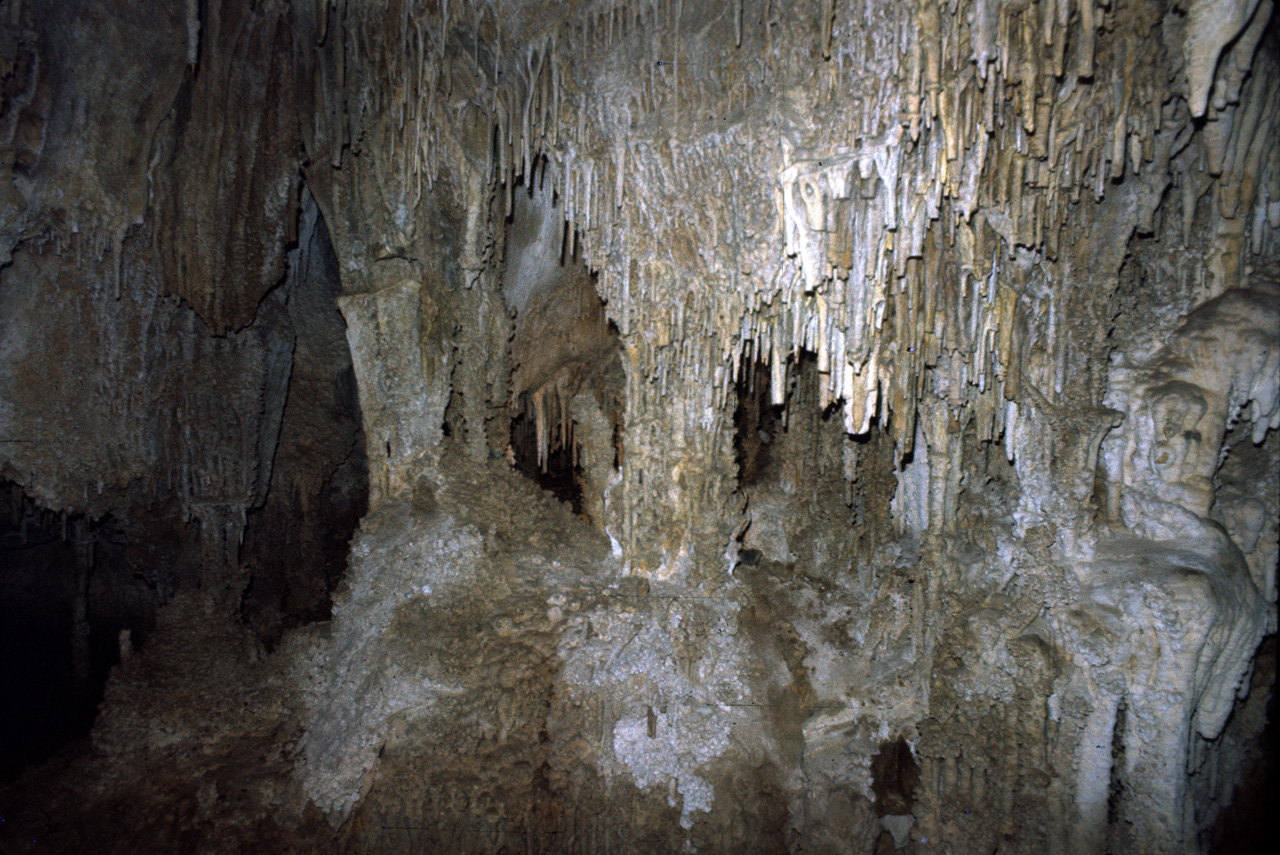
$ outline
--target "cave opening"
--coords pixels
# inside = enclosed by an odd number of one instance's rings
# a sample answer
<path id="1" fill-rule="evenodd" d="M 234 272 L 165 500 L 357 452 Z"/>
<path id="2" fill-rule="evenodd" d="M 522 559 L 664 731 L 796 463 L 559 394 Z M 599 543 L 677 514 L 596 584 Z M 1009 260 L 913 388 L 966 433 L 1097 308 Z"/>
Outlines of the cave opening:
<path id="1" fill-rule="evenodd" d="M 846 440 L 847 436 L 839 418 L 840 402 L 821 400 L 820 385 L 826 378 L 819 370 L 818 354 L 801 349 L 774 368 L 769 362 L 748 356 L 741 360 L 735 381 L 736 403 L 733 416 L 735 461 L 739 488 L 753 487 L 789 475 L 794 479 L 799 472 L 817 472 L 826 468 L 823 456 Z"/>
<path id="2" fill-rule="evenodd" d="M 818 354 L 804 349 L 775 365 L 748 351 L 741 361 L 735 388 L 737 400 L 733 416 L 733 444 L 738 490 L 745 503 L 746 524 L 737 537 L 744 563 L 772 562 L 782 568 L 806 567 L 810 573 L 839 578 L 850 572 L 854 526 L 862 504 L 850 473 L 864 455 L 865 440 L 859 441 L 847 434 L 841 401 L 829 399 L 830 373 L 821 369 Z"/>
<path id="3" fill-rule="evenodd" d="M 582 481 L 584 474 L 577 461 L 577 448 L 573 435 L 573 422 L 555 425 L 550 429 L 542 459 L 539 452 L 540 433 L 536 418 L 531 418 L 526 407 L 522 407 L 520 413 L 511 421 L 511 448 L 516 469 L 559 500 L 568 504 L 576 515 L 582 513 Z"/>

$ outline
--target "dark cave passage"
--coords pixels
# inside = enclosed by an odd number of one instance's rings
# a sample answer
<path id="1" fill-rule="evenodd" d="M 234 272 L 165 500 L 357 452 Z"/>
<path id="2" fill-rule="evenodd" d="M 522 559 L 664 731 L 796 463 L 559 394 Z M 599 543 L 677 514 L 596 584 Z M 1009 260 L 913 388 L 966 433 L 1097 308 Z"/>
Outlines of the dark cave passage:
<path id="1" fill-rule="evenodd" d="M 368 506 L 368 473 L 358 394 L 343 318 L 336 303 L 342 289 L 338 260 L 325 220 L 305 185 L 299 212 L 299 240 L 288 252 L 288 274 L 282 286 L 287 292 L 287 323 L 294 340 L 288 386 L 281 416 L 279 440 L 272 454 L 271 480 L 262 503 L 248 511 L 240 561 L 249 575 L 240 600 L 240 616 L 270 650 L 287 629 L 330 617 L 332 593 L 345 573 L 349 542 Z"/>
<path id="2" fill-rule="evenodd" d="M 737 403 L 734 415 L 734 444 L 737 469 L 738 487 L 746 487 L 755 484 L 765 477 L 771 461 L 770 448 L 782 426 L 784 405 L 774 404 L 770 384 L 770 370 L 767 363 L 751 360 L 742 366 L 735 386 Z"/>
<path id="3" fill-rule="evenodd" d="M 59 514 L 43 509 L 14 482 L 0 482 L 0 708 L 0 774 L 10 775 L 90 732 L 109 673 L 122 657 L 141 647 L 155 627 L 157 611 L 175 592 L 194 585 L 201 575 L 201 521 L 185 518 L 179 498 L 158 493 L 126 517 Z M 335 301 L 341 289 L 337 259 L 325 223 L 309 193 L 304 193 L 299 207 L 299 240 L 288 251 L 288 275 L 260 309 L 255 328 L 290 360 L 283 371 L 266 362 L 267 411 L 276 408 L 280 422 L 274 447 L 264 449 L 272 477 L 259 504 L 246 510 L 244 537 L 234 557 L 244 579 L 239 599 L 239 616 L 270 650 L 286 629 L 329 617 L 331 594 L 345 572 L 349 541 L 368 505 L 367 469 L 356 386 L 343 321 Z"/>
<path id="4" fill-rule="evenodd" d="M 155 625 L 155 613 L 161 602 L 161 592 L 136 565 L 138 550 L 125 531 L 110 516 L 94 521 L 44 510 L 12 482 L 0 481 L 0 630 L 0 777 L 9 777 L 90 731 L 110 668 L 144 642 Z"/>

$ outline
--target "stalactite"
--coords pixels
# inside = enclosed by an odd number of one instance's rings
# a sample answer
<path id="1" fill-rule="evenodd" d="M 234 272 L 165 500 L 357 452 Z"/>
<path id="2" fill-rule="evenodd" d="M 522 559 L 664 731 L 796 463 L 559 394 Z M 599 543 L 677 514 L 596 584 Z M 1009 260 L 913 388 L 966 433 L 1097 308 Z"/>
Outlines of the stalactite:
<path id="1" fill-rule="evenodd" d="M 186 60 L 189 68 L 194 69 L 198 63 L 199 55 L 200 21 L 199 0 L 186 0 L 185 9 L 186 43 Z M 13 5 L 15 20 L 18 13 L 19 4 L 15 3 Z"/>

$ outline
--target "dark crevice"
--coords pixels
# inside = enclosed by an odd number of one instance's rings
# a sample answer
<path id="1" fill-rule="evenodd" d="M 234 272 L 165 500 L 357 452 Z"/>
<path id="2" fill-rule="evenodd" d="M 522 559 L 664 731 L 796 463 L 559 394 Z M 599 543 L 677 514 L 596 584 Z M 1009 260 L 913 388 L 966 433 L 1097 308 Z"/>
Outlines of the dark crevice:
<path id="1" fill-rule="evenodd" d="M 735 435 L 734 444 L 739 488 L 748 487 L 763 480 L 771 462 L 770 447 L 782 426 L 783 405 L 772 405 L 769 365 L 753 360 L 743 366 L 736 384 L 737 404 L 734 415 Z"/>
<path id="2" fill-rule="evenodd" d="M 1127 703 L 1122 699 L 1116 710 L 1111 746 L 1111 761 L 1110 780 L 1107 807 L 1107 816 L 1108 826 L 1113 828 L 1122 820 L 1125 784 L 1126 759 L 1125 738 L 1127 723 Z"/>
<path id="3" fill-rule="evenodd" d="M 792 414 L 814 412 L 818 417 L 811 422 L 806 417 L 803 425 L 792 431 L 793 435 L 815 441 L 819 430 L 833 423 L 842 412 L 840 403 L 833 401 L 822 407 L 819 398 L 819 383 L 825 381 L 819 376 L 817 355 L 806 349 L 786 358 L 783 369 L 781 404 L 774 404 L 775 392 L 769 363 L 760 359 L 747 358 L 742 361 L 735 387 L 737 404 L 734 415 L 735 435 L 735 456 L 738 473 L 738 486 L 742 488 L 761 483 L 775 476 L 779 462 L 777 445 L 790 428 Z M 818 453 L 814 447 L 803 452 L 811 457 Z M 792 446 L 791 454 L 799 450 Z"/>
<path id="4" fill-rule="evenodd" d="M 1265 704 L 1265 723 L 1257 740 L 1247 747 L 1241 764 L 1243 775 L 1233 792 L 1224 795 L 1229 801 L 1219 813 L 1207 834 L 1208 852 L 1217 854 L 1262 852 L 1271 845 L 1280 833 L 1277 810 L 1276 765 L 1277 752 L 1274 725 L 1280 712 L 1276 687 L 1277 665 L 1277 635 L 1266 636 L 1256 654 L 1249 696 L 1236 702 L 1233 719 L 1240 715 L 1245 704 Z M 1228 723 L 1228 731 L 1235 725 L 1233 721 Z"/>
<path id="5" fill-rule="evenodd" d="M 336 301 L 342 290 L 337 257 L 321 211 L 303 185 L 297 244 L 288 255 L 287 314 L 279 318 L 294 341 L 290 377 L 273 458 L 270 483 L 260 506 L 248 511 L 241 561 L 249 577 L 241 596 L 240 617 L 270 650 L 288 629 L 330 617 L 332 594 L 345 571 L 349 541 L 368 505 L 367 464 L 356 383 L 343 320 Z"/>
<path id="6" fill-rule="evenodd" d="M 560 501 L 568 503 L 575 514 L 582 513 L 582 471 L 576 461 L 576 449 L 572 436 L 572 422 L 567 428 L 568 437 L 561 437 L 563 428 L 558 425 L 552 427 L 545 460 L 540 464 L 538 457 L 538 434 L 535 420 L 523 411 L 511 422 L 511 447 L 515 468 Z"/>
<path id="7" fill-rule="evenodd" d="M 879 816 L 911 814 L 914 801 L 914 792 L 920 781 L 920 767 L 906 739 L 900 736 L 896 739 L 882 742 L 876 756 L 871 760 L 872 788 L 875 798 L 875 809 Z"/>

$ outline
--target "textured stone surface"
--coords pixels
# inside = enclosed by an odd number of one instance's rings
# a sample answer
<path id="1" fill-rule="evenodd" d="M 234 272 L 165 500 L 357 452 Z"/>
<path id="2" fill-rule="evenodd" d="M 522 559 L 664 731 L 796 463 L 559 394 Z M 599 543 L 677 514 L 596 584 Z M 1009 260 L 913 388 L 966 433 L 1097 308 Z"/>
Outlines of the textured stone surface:
<path id="1" fill-rule="evenodd" d="M 69 696 L 104 699 L 91 738 L 3 786 L 5 851 L 381 851 L 1229 852 L 1231 803 L 1248 804 L 1276 664 L 1257 647 L 1275 628 L 1280 522 L 1280 43 L 1272 1 L 1058 0 L 899 2 L 405 0 L 127 4 L 6 0 L 0 18 L 0 472 L 9 501 L 4 592 L 52 598 L 74 664 L 96 650 L 106 687 L 78 678 Z M 123 627 L 148 628 L 139 650 L 102 644 Z"/>

